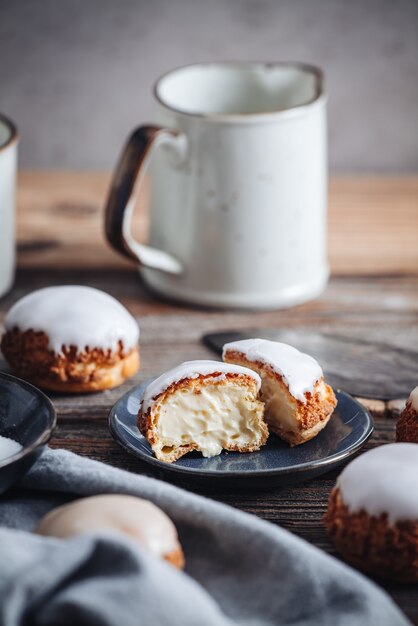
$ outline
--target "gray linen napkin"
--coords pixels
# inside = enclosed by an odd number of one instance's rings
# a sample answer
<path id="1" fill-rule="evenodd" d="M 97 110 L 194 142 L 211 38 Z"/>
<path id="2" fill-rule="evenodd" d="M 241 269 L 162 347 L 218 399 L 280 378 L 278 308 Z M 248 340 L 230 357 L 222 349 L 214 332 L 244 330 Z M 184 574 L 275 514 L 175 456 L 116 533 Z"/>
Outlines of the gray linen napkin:
<path id="1" fill-rule="evenodd" d="M 288 532 L 255 517 L 148 477 L 136 475 L 60 450 L 46 450 L 19 486 L 3 496 L 0 502 L 0 622 L 3 626 L 196 626 L 269 625 L 316 626 L 395 626 L 409 623 L 385 593 L 363 576 Z M 144 551 L 126 539 L 102 535 L 86 535 L 64 540 L 36 536 L 30 533 L 40 517 L 52 508 L 75 497 L 100 493 L 123 493 L 145 497 L 161 507 L 175 521 L 186 556 L 186 573 L 180 572 Z"/>

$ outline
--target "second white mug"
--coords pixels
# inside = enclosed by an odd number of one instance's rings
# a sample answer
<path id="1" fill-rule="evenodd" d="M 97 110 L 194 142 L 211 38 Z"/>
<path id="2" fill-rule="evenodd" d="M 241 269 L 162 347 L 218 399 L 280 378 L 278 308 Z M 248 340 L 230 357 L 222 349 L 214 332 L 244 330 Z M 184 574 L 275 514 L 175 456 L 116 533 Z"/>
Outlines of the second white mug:
<path id="1" fill-rule="evenodd" d="M 165 296 L 196 304 L 232 307 L 271 308 L 288 307 L 316 297 L 324 288 L 328 278 L 326 246 L 327 169 L 326 140 L 326 102 L 321 71 L 313 66 L 288 63 L 211 63 L 184 67 L 166 74 L 156 84 L 155 95 L 158 102 L 157 125 L 139 127 L 130 137 L 117 167 L 106 209 L 106 232 L 108 240 L 119 251 L 135 260 L 148 286 Z M 134 198 L 154 149 L 149 169 L 151 185 L 149 246 L 138 244 L 132 237 L 130 226 Z"/>
<path id="2" fill-rule="evenodd" d="M 0 114 L 0 296 L 6 293 L 12 286 L 15 270 L 15 196 L 16 178 L 18 133 L 14 124 L 6 117 Z"/>

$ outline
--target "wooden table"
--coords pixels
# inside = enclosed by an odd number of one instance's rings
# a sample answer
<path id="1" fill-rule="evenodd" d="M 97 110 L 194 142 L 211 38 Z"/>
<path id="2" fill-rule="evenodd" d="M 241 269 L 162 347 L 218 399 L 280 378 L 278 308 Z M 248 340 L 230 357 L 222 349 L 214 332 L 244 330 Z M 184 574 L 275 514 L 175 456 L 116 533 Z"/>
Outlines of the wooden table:
<path id="1" fill-rule="evenodd" d="M 58 426 L 51 443 L 52 447 L 62 447 L 133 472 L 148 473 L 148 468 L 122 450 L 110 437 L 107 427 L 107 415 L 115 400 L 133 385 L 185 359 L 203 358 L 213 356 L 200 342 L 203 332 L 224 329 L 258 327 L 314 328 L 318 331 L 333 331 L 346 336 L 381 340 L 401 346 L 418 345 L 418 178 L 343 178 L 331 180 L 330 189 L 330 254 L 333 276 L 325 293 L 315 301 L 291 310 L 258 313 L 197 310 L 155 300 L 142 285 L 134 268 L 107 248 L 102 236 L 102 208 L 109 178 L 105 173 L 45 172 L 22 172 L 19 178 L 18 211 L 18 269 L 16 283 L 12 291 L 0 301 L 0 323 L 11 304 L 26 293 L 42 286 L 69 283 L 81 283 L 104 289 L 120 300 L 138 317 L 141 327 L 142 370 L 137 377 L 118 389 L 90 396 L 51 396 L 58 411 Z M 333 555 L 334 550 L 326 535 L 322 522 L 328 496 L 338 474 L 334 472 L 297 486 L 272 489 L 267 492 L 220 490 L 205 492 L 208 496 L 264 518 L 287 529 Z M 375 417 L 375 431 L 369 443 L 368 448 L 394 440 L 394 420 L 403 400 L 386 404 L 380 401 L 368 403 Z M 382 583 L 395 600 L 414 622 L 418 624 L 418 589 L 412 586 Z M 143 211 L 135 222 L 140 239 L 145 237 L 146 220 Z"/>

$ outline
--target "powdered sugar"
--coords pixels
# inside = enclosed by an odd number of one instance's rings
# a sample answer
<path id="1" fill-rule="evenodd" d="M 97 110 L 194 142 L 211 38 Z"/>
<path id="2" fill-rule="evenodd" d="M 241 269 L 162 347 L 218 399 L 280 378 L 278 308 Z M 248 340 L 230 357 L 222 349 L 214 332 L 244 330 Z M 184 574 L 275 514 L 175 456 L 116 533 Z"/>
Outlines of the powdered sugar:
<path id="1" fill-rule="evenodd" d="M 22 445 L 16 441 L 8 437 L 0 436 L 0 462 L 12 456 L 17 453 L 22 449 Z"/>

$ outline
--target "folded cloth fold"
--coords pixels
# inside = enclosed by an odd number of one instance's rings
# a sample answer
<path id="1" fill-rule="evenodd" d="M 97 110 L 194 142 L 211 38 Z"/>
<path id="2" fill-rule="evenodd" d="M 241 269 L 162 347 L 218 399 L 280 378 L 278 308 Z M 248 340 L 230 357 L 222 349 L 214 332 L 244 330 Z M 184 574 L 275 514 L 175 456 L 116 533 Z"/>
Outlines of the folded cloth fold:
<path id="1" fill-rule="evenodd" d="M 268 626 L 273 625 L 320 626 L 395 626 L 409 623 L 386 594 L 365 577 L 288 532 L 260 519 L 154 479 L 129 473 L 65 451 L 47 449 L 17 488 L 5 494 L 0 503 L 0 625 L 5 626 L 169 626 L 178 624 L 182 626 Z M 63 540 L 30 534 L 42 515 L 56 506 L 74 498 L 100 493 L 125 493 L 149 499 L 164 510 L 176 524 L 186 557 L 186 569 L 183 573 L 154 557 L 126 538 L 101 534 L 79 536 Z"/>

